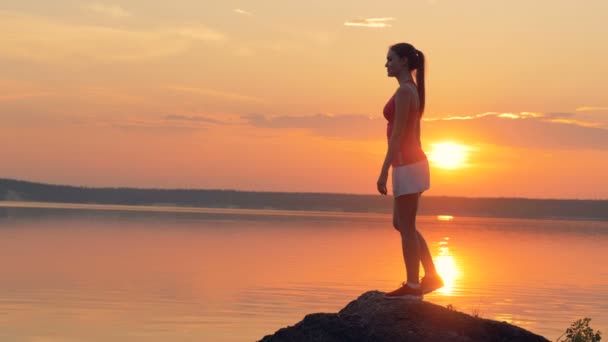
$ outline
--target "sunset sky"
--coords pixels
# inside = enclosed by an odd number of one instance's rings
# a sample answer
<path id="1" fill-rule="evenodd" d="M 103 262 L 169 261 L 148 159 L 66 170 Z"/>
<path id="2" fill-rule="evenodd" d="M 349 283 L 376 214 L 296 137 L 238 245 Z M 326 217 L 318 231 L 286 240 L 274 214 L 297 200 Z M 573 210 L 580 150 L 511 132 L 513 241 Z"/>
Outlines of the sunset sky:
<path id="1" fill-rule="evenodd" d="M 427 106 L 422 126 L 423 144 L 432 162 L 432 187 L 428 195 L 608 199 L 608 1 L 519 0 L 509 1 L 468 0 L 368 1 L 323 0 L 291 1 L 125 0 L 121 1 L 37 0 L 11 0 L 0 3 L 0 177 L 69 185 L 325 192 L 373 194 L 386 149 L 385 122 L 381 110 L 397 87 L 396 79 L 388 78 L 384 66 L 388 45 L 406 40 L 427 55 Z"/>

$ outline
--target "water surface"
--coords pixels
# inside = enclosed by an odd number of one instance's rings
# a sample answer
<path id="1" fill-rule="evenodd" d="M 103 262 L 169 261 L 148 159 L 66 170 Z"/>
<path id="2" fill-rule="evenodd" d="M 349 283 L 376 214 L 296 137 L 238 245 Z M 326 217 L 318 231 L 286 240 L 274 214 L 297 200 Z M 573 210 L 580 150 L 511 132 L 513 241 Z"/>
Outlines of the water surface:
<path id="1" fill-rule="evenodd" d="M 310 312 L 336 312 L 365 291 L 372 290 L 390 291 L 397 287 L 405 276 L 398 233 L 391 227 L 389 216 L 374 214 L 318 213 L 204 209 L 178 209 L 151 206 L 144 211 L 104 206 L 59 208 L 18 208 L 5 202 L 0 211 L 0 341 L 252 341 L 299 321 Z M 420 217 L 418 226 L 431 246 L 438 268 L 447 281 L 447 287 L 424 299 L 443 306 L 450 304 L 459 311 L 512 323 L 554 340 L 574 319 L 592 317 L 591 327 L 608 332 L 608 267 L 607 263 L 608 223 L 603 222 Z"/>

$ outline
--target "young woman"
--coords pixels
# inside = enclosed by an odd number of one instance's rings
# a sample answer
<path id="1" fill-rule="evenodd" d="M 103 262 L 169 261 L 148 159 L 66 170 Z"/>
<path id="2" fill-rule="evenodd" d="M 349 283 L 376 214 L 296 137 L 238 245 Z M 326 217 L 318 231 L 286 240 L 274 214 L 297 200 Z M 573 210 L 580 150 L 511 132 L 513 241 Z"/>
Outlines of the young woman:
<path id="1" fill-rule="evenodd" d="M 387 128 L 388 148 L 377 184 L 378 191 L 383 195 L 387 194 L 387 181 L 389 169 L 392 165 L 392 180 L 394 200 L 393 225 L 400 232 L 407 279 L 400 288 L 385 294 L 385 298 L 422 299 L 424 294 L 430 292 L 443 286 L 443 281 L 437 273 L 427 244 L 416 228 L 416 214 L 421 193 L 430 188 L 430 176 L 428 160 L 421 147 L 420 134 L 420 122 L 425 106 L 424 55 L 409 43 L 399 43 L 390 47 L 387 56 L 386 68 L 389 77 L 396 77 L 399 87 L 384 108 L 384 115 L 388 122 Z M 419 282 L 419 267 L 421 261 L 425 271 L 425 277 Z"/>

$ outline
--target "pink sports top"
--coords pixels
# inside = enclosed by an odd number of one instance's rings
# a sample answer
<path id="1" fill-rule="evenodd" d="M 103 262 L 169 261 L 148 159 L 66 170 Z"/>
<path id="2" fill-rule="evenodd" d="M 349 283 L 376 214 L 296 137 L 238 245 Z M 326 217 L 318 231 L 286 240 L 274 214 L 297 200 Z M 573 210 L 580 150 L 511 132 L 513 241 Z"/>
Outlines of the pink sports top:
<path id="1" fill-rule="evenodd" d="M 424 160 L 427 158 L 421 147 L 420 136 L 420 122 L 421 116 L 416 109 L 409 112 L 407 117 L 407 121 L 404 127 L 404 133 L 398 149 L 394 155 L 391 164 L 394 167 L 411 164 Z M 393 127 L 395 112 L 395 95 L 393 95 L 386 104 L 383 111 L 384 116 L 387 120 L 387 139 L 391 136 Z M 411 82 L 414 86 L 416 85 L 412 82 Z"/>

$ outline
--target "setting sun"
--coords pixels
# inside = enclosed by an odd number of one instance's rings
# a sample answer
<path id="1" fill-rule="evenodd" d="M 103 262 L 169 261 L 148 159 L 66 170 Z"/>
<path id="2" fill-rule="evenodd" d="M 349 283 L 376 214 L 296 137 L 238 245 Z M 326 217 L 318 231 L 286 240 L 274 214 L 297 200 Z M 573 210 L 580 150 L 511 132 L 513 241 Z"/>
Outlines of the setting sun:
<path id="1" fill-rule="evenodd" d="M 466 146 L 452 142 L 442 142 L 431 144 L 432 150 L 428 152 L 429 160 L 431 162 L 437 167 L 445 169 L 453 169 L 465 167 L 468 157 L 468 152 L 470 148 Z"/>

